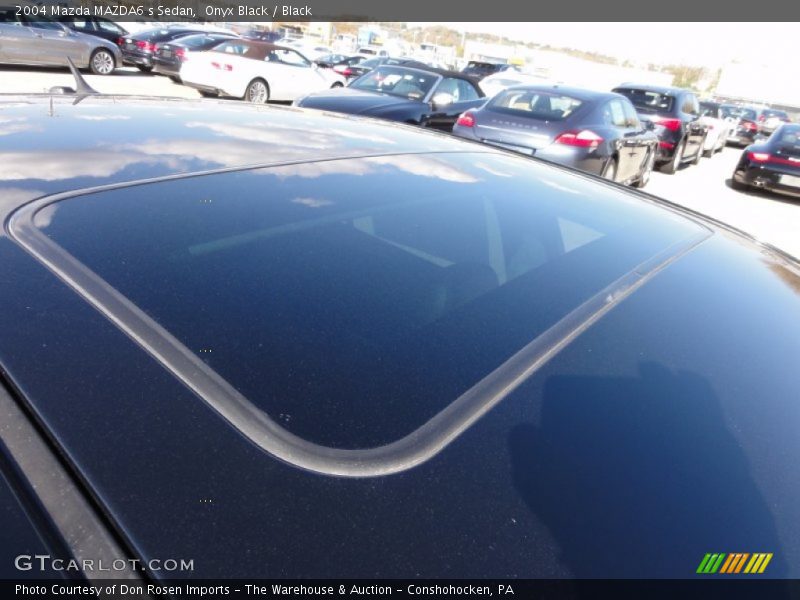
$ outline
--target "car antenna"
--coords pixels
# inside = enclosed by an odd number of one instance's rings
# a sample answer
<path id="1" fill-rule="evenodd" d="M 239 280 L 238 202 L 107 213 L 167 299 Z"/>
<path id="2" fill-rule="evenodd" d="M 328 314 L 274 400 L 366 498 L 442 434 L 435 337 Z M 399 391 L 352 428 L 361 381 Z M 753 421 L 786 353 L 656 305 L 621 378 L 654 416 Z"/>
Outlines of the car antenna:
<path id="1" fill-rule="evenodd" d="M 75 94 L 81 99 L 86 96 L 91 95 L 99 95 L 99 93 L 88 84 L 78 70 L 70 57 L 66 57 L 69 68 L 75 80 L 75 89 L 65 86 L 55 86 L 50 88 L 49 92 L 52 94 Z"/>

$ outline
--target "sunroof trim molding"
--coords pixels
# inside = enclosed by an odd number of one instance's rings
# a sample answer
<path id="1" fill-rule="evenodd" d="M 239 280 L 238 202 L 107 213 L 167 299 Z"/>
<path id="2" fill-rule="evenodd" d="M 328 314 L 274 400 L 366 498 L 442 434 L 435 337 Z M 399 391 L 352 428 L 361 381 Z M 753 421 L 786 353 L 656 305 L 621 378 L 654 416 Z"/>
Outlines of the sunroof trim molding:
<path id="1" fill-rule="evenodd" d="M 512 392 L 574 339 L 657 273 L 707 239 L 713 232 L 701 225 L 696 233 L 672 245 L 613 282 L 557 322 L 413 432 L 389 444 L 366 449 L 339 449 L 312 443 L 288 431 L 251 402 L 181 342 L 114 288 L 41 232 L 35 225 L 36 213 L 53 203 L 90 193 L 188 177 L 292 164 L 239 167 L 112 184 L 51 195 L 32 201 L 13 212 L 6 223 L 6 231 L 11 238 L 105 316 L 249 440 L 274 457 L 300 468 L 326 475 L 359 478 L 389 475 L 410 469 L 431 459 Z"/>

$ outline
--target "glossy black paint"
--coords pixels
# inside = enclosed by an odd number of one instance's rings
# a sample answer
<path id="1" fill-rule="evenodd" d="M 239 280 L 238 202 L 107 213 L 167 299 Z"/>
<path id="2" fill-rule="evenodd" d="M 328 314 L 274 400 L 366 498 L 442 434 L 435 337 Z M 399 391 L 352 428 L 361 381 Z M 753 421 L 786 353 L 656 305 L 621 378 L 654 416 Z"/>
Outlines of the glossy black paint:
<path id="1" fill-rule="evenodd" d="M 433 100 L 441 83 L 435 85 L 425 97 L 417 100 L 369 90 L 355 89 L 352 85 L 358 85 L 358 78 L 348 88 L 337 88 L 310 94 L 294 102 L 295 106 L 356 115 L 373 117 L 447 131 L 451 130 L 459 115 L 466 110 L 480 106 L 485 101 L 483 92 L 472 79 L 464 77 L 457 73 L 416 65 L 412 67 L 394 66 L 390 68 L 409 73 L 420 71 L 439 74 L 442 78 L 454 79 L 466 82 L 474 91 L 478 98 L 470 101 L 453 102 L 445 105 L 437 105 Z"/>
<path id="2" fill-rule="evenodd" d="M 156 29 L 141 31 L 131 35 L 122 36 L 119 44 L 124 63 L 137 66 L 142 71 L 151 71 L 154 65 L 154 46 L 161 43 L 168 42 L 187 35 L 203 33 L 202 29 L 186 27 L 182 28 Z M 137 42 L 146 42 L 148 46 L 141 48 L 137 46 Z"/>
<path id="3" fill-rule="evenodd" d="M 479 80 L 489 75 L 490 75 L 514 68 L 513 65 L 503 63 L 498 63 L 479 61 L 471 61 L 460 71 L 464 74 Z"/>
<path id="4" fill-rule="evenodd" d="M 628 99 L 622 95 L 561 86 L 515 86 L 503 93 L 538 94 L 556 97 L 562 95 L 581 101 L 581 106 L 564 119 L 533 118 L 519 111 L 511 111 L 496 108 L 494 99 L 468 113 L 474 120 L 474 124 L 470 126 L 456 124 L 452 132 L 457 136 L 494 145 L 598 175 L 605 175 L 621 183 L 646 184 L 653 166 L 653 160 L 658 150 L 658 137 L 637 118 L 635 110 Z M 560 135 L 567 132 L 576 133 L 587 130 L 601 137 L 603 141 L 592 147 L 568 146 L 555 142 Z"/>
<path id="5" fill-rule="evenodd" d="M 799 421 L 800 277 L 796 263 L 708 221 L 715 235 L 663 271 L 584 332 L 504 401 L 429 462 L 394 476 L 352 479 L 316 475 L 274 460 L 242 437 L 115 326 L 3 232 L 0 236 L 0 367 L 97 500 L 134 556 L 142 558 L 186 557 L 196 561 L 191 577 L 692 577 L 705 552 L 767 551 L 775 555 L 766 575 L 800 577 L 800 478 L 793 458 L 800 453 Z M 244 166 L 258 160 L 300 161 L 283 169 L 287 179 L 301 176 L 322 195 L 354 188 L 381 193 L 383 179 L 335 168 L 349 162 L 315 163 L 318 158 L 422 152 L 410 177 L 424 194 L 425 172 L 453 178 L 454 171 L 425 169 L 435 152 L 468 152 L 448 159 L 470 172 L 493 164 L 495 152 L 428 132 L 307 111 L 225 103 L 89 98 L 79 104 L 60 98 L 12 98 L 1 110 L 25 127 L 0 139 L 2 220 L 27 201 L 54 192 L 213 168 Z M 649 197 L 614 188 L 553 166 L 525 160 L 540 182 L 525 189 L 532 200 L 563 197 L 587 186 L 613 194 L 621 204 L 659 203 Z M 686 224 L 686 216 L 665 210 L 665 223 Z M 503 342 L 487 322 L 486 346 Z M 483 169 L 486 183 L 504 174 Z M 444 383 L 452 375 L 449 365 L 438 372 Z M 481 355 L 484 345 L 459 351 Z M 118 117 L 98 122 L 83 117 Z"/>
<path id="6" fill-rule="evenodd" d="M 633 84 L 623 84 L 612 91 L 627 96 L 632 100 L 641 120 L 654 122 L 654 130 L 659 138 L 659 153 L 657 161 L 665 172 L 673 173 L 681 163 L 699 160 L 702 155 L 706 131 L 700 120 L 701 113 L 696 95 L 691 91 L 681 88 Z M 666 108 L 650 106 L 637 100 L 638 96 L 645 92 L 654 92 L 671 99 L 670 106 Z M 678 127 L 666 127 L 659 123 L 659 119 L 673 119 L 679 121 Z"/>
<path id="7" fill-rule="evenodd" d="M 800 198 L 800 126 L 796 124 L 783 124 L 767 139 L 760 143 L 752 144 L 744 149 L 731 178 L 731 184 L 735 189 L 744 190 L 762 189 Z"/>

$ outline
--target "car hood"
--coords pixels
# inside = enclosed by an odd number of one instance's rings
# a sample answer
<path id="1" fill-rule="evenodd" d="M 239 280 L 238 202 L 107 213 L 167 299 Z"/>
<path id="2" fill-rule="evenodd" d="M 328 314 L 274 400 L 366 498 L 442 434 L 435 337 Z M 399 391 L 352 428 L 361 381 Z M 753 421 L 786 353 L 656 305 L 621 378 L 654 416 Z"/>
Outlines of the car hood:
<path id="1" fill-rule="evenodd" d="M 403 98 L 387 94 L 349 88 L 344 88 L 328 91 L 313 93 L 298 101 L 297 105 L 306 108 L 312 108 L 352 114 L 372 114 L 378 111 L 382 112 L 388 109 L 417 108 L 425 104 L 420 101 Z"/>

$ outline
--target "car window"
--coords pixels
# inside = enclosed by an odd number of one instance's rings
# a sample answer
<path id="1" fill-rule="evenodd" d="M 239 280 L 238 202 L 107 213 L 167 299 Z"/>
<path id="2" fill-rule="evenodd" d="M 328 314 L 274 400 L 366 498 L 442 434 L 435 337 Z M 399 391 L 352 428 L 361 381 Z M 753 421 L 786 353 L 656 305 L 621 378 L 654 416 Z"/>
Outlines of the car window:
<path id="1" fill-rule="evenodd" d="M 722 117 L 722 108 L 714 104 L 702 102 L 700 104 L 700 112 L 701 116 L 705 116 L 713 118 L 718 118 Z"/>
<path id="2" fill-rule="evenodd" d="M 309 67 L 310 65 L 308 60 L 296 51 L 288 49 L 275 49 L 267 53 L 265 60 L 269 62 L 275 62 L 287 65 L 301 67 Z"/>
<path id="3" fill-rule="evenodd" d="M 94 22 L 98 30 L 116 34 L 123 34 L 125 30 L 121 27 L 111 21 L 103 19 L 98 19 Z"/>
<path id="4" fill-rule="evenodd" d="M 23 17 L 22 18 L 24 24 L 30 27 L 40 29 L 60 31 L 64 31 L 63 30 L 60 24 L 54 21 L 43 19 L 40 17 L 33 18 L 33 17 Z"/>
<path id="5" fill-rule="evenodd" d="M 606 105 L 606 110 L 604 111 L 606 123 L 614 126 L 623 128 L 627 127 L 627 121 L 623 104 L 620 100 L 611 100 Z"/>
<path id="6" fill-rule="evenodd" d="M 223 42 L 212 49 L 216 52 L 221 52 L 229 54 L 243 55 L 249 51 L 252 47 L 247 43 L 239 41 L 231 41 L 227 42 Z"/>
<path id="7" fill-rule="evenodd" d="M 510 89 L 499 93 L 486 105 L 488 109 L 537 119 L 550 120 L 561 120 L 565 119 L 575 112 L 583 103 L 579 100 L 569 96 L 538 91 Z"/>
<path id="8" fill-rule="evenodd" d="M 0 7 L 0 23 L 5 24 L 21 24 L 16 14 L 17 10 L 18 9 L 14 8 Z"/>
<path id="9" fill-rule="evenodd" d="M 782 127 L 778 133 L 778 143 L 785 149 L 789 149 L 796 152 L 800 150 L 800 127 L 796 126 Z"/>
<path id="10" fill-rule="evenodd" d="M 443 79 L 437 88 L 435 93 L 446 93 L 452 96 L 454 102 L 462 102 L 475 100 L 479 98 L 478 94 L 472 86 L 467 82 L 461 79 L 448 77 Z"/>
<path id="11" fill-rule="evenodd" d="M 434 155 L 350 159 L 191 177 L 94 192 L 51 204 L 38 211 L 35 222 L 41 233 L 94 273 L 182 344 L 201 369 L 211 369 L 283 428 L 307 441 L 342 448 L 375 448 L 414 431 L 574 309 L 677 242 L 698 234 L 699 226 L 658 207 L 524 159 L 494 154 Z"/>
<path id="12" fill-rule="evenodd" d="M 642 129 L 642 126 L 635 109 L 631 103 L 631 102 L 626 99 L 624 100 L 620 100 L 623 106 L 625 114 L 626 122 L 627 126 L 633 128 Z"/>
<path id="13" fill-rule="evenodd" d="M 76 18 L 70 19 L 69 24 L 72 28 L 82 32 L 90 32 L 95 31 L 95 27 L 93 22 L 89 19 Z"/>
<path id="14" fill-rule="evenodd" d="M 636 108 L 650 110 L 654 110 L 666 112 L 672 111 L 674 103 L 674 97 L 668 94 L 664 94 L 653 91 L 630 88 L 620 88 L 613 90 L 616 92 L 626 96 Z"/>
<path id="15" fill-rule="evenodd" d="M 439 79 L 437 74 L 399 67 L 381 66 L 369 72 L 350 84 L 350 88 L 374 91 L 416 100 L 421 100 L 425 98 Z"/>

